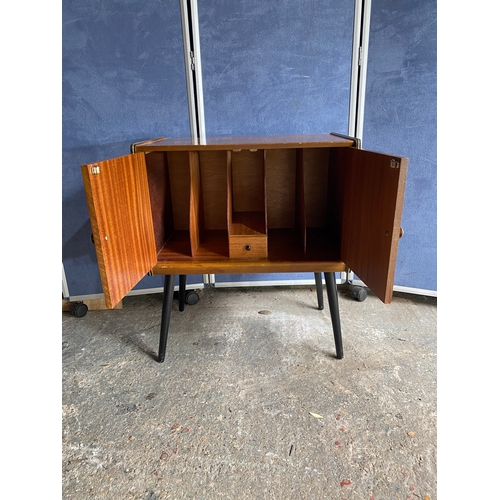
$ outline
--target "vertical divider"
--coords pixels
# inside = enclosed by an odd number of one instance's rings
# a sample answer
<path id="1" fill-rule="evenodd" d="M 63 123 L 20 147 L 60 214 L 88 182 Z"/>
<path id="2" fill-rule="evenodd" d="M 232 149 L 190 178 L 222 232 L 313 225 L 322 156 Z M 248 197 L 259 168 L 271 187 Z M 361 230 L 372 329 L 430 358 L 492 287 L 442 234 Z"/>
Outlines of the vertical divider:
<path id="1" fill-rule="evenodd" d="M 305 196 L 304 167 L 304 157 L 302 148 L 298 148 L 296 151 L 296 193 L 295 202 L 296 206 L 295 210 L 296 222 L 296 228 L 299 233 L 299 238 L 303 252 L 306 253 L 306 243 L 307 223 L 306 219 Z"/>
<path id="2" fill-rule="evenodd" d="M 200 165 L 198 152 L 194 151 L 189 151 L 190 187 L 189 214 L 189 229 L 191 256 L 195 256 L 203 236 L 204 229 L 203 210 L 203 204 L 201 186 Z"/>
<path id="3" fill-rule="evenodd" d="M 233 200 L 232 177 L 232 153 L 229 149 L 226 156 L 227 178 L 227 227 L 228 239 L 231 232 L 232 223 L 233 205 Z"/>
<path id="4" fill-rule="evenodd" d="M 262 172 L 263 194 L 263 198 L 264 208 L 263 206 L 264 214 L 264 231 L 267 238 L 268 234 L 267 209 L 267 201 L 266 178 L 266 165 L 267 151 L 263 149 L 263 167 Z"/>
<path id="5" fill-rule="evenodd" d="M 163 152 L 164 169 L 163 170 L 165 178 L 165 183 L 164 190 L 165 194 L 164 209 L 165 214 L 163 218 L 164 222 L 165 242 L 169 238 L 174 231 L 174 219 L 172 201 L 172 191 L 170 177 L 168 154 Z"/>

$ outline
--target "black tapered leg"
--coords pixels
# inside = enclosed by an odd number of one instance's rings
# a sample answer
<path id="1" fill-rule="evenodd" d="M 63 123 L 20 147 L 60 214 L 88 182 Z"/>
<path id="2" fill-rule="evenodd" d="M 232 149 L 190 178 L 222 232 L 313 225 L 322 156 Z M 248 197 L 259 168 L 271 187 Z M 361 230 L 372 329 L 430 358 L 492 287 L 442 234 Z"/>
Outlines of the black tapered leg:
<path id="1" fill-rule="evenodd" d="M 174 289 L 175 275 L 165 275 L 163 302 L 161 321 L 160 336 L 158 358 L 158 362 L 164 362 L 165 356 L 168 332 L 173 300 L 173 293 Z"/>
<path id="2" fill-rule="evenodd" d="M 316 285 L 317 298 L 318 302 L 318 309 L 320 310 L 324 310 L 323 287 L 321 273 L 314 273 Z"/>
<path id="3" fill-rule="evenodd" d="M 324 273 L 331 317 L 334 335 L 336 350 L 336 355 L 337 359 L 343 359 L 343 352 L 340 317 L 338 302 L 338 298 L 337 287 L 334 273 Z"/>
<path id="4" fill-rule="evenodd" d="M 184 311 L 185 302 L 186 296 L 186 275 L 179 275 L 179 310 L 180 312 Z"/>

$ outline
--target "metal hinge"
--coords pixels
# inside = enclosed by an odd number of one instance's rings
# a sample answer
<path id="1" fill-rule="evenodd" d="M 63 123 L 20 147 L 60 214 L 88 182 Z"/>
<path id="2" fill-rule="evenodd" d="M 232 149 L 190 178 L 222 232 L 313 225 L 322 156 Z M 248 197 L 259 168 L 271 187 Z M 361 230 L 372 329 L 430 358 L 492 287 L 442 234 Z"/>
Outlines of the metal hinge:
<path id="1" fill-rule="evenodd" d="M 390 163 L 390 167 L 393 168 L 400 168 L 400 162 L 395 159 L 391 159 Z"/>
<path id="2" fill-rule="evenodd" d="M 194 72 L 196 68 L 195 67 L 195 59 L 194 52 L 192 51 L 190 51 L 191 64 L 191 68 Z"/>
<path id="3" fill-rule="evenodd" d="M 94 175 L 96 175 L 100 173 L 100 169 L 99 166 L 95 166 L 91 167 L 91 173 Z"/>
<path id="4" fill-rule="evenodd" d="M 362 57 L 363 53 L 363 49 L 360 45 L 359 49 L 358 58 L 358 65 L 361 66 L 362 64 Z"/>
<path id="5" fill-rule="evenodd" d="M 341 134 L 334 132 L 330 132 L 330 135 L 332 135 L 351 140 L 354 142 L 353 146 L 358 149 L 361 149 L 361 139 L 347 135 Z"/>

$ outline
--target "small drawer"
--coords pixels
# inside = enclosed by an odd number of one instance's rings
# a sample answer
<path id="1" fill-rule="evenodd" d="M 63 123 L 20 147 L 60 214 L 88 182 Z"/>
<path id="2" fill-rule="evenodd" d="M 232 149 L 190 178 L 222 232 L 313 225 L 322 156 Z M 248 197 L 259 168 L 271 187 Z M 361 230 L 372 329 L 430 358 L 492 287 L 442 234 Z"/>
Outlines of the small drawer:
<path id="1" fill-rule="evenodd" d="M 229 254 L 231 259 L 263 259 L 267 258 L 267 235 L 256 236 L 243 235 L 245 236 L 229 236 Z"/>

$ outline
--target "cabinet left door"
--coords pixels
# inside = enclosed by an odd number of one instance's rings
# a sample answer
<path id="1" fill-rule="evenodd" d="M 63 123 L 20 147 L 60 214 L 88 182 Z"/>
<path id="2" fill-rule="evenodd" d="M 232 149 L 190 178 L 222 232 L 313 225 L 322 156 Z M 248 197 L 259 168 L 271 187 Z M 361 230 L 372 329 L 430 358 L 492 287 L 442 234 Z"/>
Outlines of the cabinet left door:
<path id="1" fill-rule="evenodd" d="M 157 259 L 145 156 L 144 152 L 85 165 L 81 167 L 100 275 L 107 308 L 114 308 L 122 299 L 156 264 Z"/>

